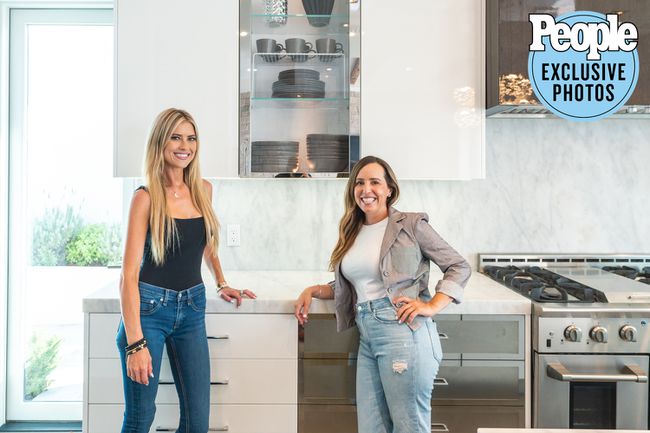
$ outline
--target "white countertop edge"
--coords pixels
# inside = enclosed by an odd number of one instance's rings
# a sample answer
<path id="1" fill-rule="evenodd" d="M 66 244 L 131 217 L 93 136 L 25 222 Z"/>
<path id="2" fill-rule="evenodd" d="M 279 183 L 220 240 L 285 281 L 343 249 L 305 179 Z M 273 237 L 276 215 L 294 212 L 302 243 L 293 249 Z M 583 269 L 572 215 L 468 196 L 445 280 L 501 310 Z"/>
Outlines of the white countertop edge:
<path id="1" fill-rule="evenodd" d="M 207 313 L 291 314 L 293 313 L 295 299 L 304 288 L 310 285 L 328 282 L 332 277 L 332 273 L 317 271 L 227 271 L 226 275 L 231 285 L 238 288 L 249 288 L 257 294 L 257 299 L 253 300 L 245 299 L 239 308 L 218 298 L 213 284 L 206 283 L 207 291 Z M 482 274 L 474 272 L 467 285 L 462 304 L 450 304 L 441 314 L 514 314 L 531 315 L 531 301 L 516 293 Z M 115 281 L 83 299 L 83 312 L 88 313 L 119 313 L 120 309 L 118 281 Z M 318 314 L 334 314 L 334 304 L 332 300 L 324 301 L 314 299 L 310 312 Z M 442 274 L 431 272 L 430 287 L 432 291 Z"/>

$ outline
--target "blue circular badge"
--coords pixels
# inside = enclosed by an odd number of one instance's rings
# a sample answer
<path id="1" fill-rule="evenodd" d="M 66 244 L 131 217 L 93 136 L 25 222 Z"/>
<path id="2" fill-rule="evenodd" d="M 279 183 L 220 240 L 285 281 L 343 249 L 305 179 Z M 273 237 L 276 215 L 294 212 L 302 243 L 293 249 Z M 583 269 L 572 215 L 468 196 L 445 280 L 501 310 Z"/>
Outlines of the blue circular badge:
<path id="1" fill-rule="evenodd" d="M 574 30 L 583 29 L 585 32 L 575 32 L 578 36 L 569 47 L 568 35 L 564 35 L 562 52 L 551 45 L 551 36 L 547 35 L 541 37 L 544 51 L 529 51 L 528 72 L 533 90 L 543 105 L 560 117 L 576 121 L 592 121 L 607 117 L 615 113 L 631 96 L 637 83 L 639 74 L 639 63 L 637 49 L 626 51 L 621 49 L 598 51 L 598 55 L 591 50 L 592 57 L 601 57 L 593 60 L 588 59 L 589 48 L 585 48 L 591 35 L 585 35 L 589 23 L 610 25 L 605 14 L 587 11 L 577 11 L 557 17 L 555 23 L 564 23 Z M 605 36 L 610 40 L 615 36 L 600 33 L 597 37 L 600 44 Z M 579 45 L 584 51 L 576 51 L 574 43 Z"/>

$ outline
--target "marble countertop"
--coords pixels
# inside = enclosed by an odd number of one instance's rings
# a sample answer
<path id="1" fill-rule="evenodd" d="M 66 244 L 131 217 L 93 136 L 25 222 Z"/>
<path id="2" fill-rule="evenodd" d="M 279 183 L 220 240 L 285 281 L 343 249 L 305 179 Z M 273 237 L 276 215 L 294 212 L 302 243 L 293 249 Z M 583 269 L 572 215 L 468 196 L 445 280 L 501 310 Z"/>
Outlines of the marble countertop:
<path id="1" fill-rule="evenodd" d="M 207 291 L 207 313 L 259 313 L 264 314 L 293 313 L 294 300 L 305 287 L 330 281 L 333 277 L 333 273 L 320 271 L 224 271 L 229 283 L 234 287 L 240 289 L 247 288 L 253 290 L 258 298 L 254 300 L 245 300 L 239 308 L 220 299 L 214 289 Z M 464 301 L 460 304 L 451 304 L 441 314 L 520 314 L 531 315 L 531 302 L 525 298 L 478 272 L 473 272 L 465 291 Z M 87 313 L 120 313 L 119 292 L 119 282 L 115 281 L 83 299 L 83 311 Z M 310 313 L 334 313 L 334 304 L 332 300 L 322 300 L 314 299 Z M 430 288 L 432 292 L 442 274 L 431 271 Z M 205 283 L 208 288 L 215 285 Z"/>

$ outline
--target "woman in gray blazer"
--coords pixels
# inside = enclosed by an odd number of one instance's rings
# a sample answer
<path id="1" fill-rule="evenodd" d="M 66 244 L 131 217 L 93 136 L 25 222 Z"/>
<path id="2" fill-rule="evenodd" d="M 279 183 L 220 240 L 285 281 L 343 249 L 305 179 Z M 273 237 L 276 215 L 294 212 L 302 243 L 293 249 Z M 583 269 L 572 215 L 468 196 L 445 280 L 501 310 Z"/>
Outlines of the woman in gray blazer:
<path id="1" fill-rule="evenodd" d="M 295 304 L 295 315 L 301 324 L 306 323 L 312 298 L 335 299 L 338 332 L 357 325 L 361 336 L 357 364 L 356 390 L 359 433 L 429 433 L 431 413 L 430 403 L 434 380 L 443 356 L 435 322 L 431 319 L 451 302 L 461 303 L 464 287 L 471 273 L 468 263 L 433 230 L 426 214 L 400 212 L 391 206 L 399 198 L 399 189 L 395 175 L 389 165 L 380 158 L 369 156 L 360 160 L 353 168 L 346 187 L 345 212 L 339 224 L 339 239 L 329 261 L 336 279 L 328 284 L 308 287 L 301 294 Z M 430 260 L 434 262 L 444 273 L 432 296 L 428 288 Z"/>

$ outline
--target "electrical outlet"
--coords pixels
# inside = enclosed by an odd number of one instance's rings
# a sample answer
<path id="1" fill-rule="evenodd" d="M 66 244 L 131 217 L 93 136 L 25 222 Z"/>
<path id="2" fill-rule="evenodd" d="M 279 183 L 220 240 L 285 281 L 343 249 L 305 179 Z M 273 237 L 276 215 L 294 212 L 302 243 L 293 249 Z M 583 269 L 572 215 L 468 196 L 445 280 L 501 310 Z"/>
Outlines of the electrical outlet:
<path id="1" fill-rule="evenodd" d="M 227 246 L 240 246 L 240 224 L 227 224 Z"/>

